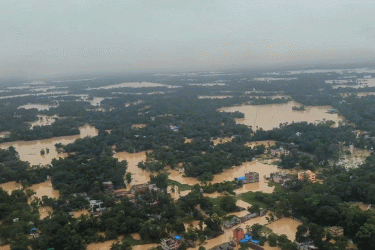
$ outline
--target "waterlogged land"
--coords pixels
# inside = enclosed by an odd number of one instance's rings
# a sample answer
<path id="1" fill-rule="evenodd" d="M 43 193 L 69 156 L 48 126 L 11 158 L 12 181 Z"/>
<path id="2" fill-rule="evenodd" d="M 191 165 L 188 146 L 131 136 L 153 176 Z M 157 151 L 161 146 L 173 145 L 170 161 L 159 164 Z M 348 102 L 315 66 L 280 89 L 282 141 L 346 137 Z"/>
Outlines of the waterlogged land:
<path id="1" fill-rule="evenodd" d="M 19 155 L 21 161 L 26 161 L 30 163 L 30 165 L 46 165 L 51 163 L 52 159 L 57 158 L 63 158 L 68 155 L 65 153 L 59 153 L 56 149 L 55 144 L 62 143 L 60 144 L 66 145 L 73 142 L 77 139 L 87 137 L 87 136 L 92 137 L 97 135 L 98 133 L 97 129 L 89 125 L 84 125 L 86 126 L 80 127 L 80 133 L 79 135 L 59 137 L 49 139 L 29 141 L 21 141 L 9 142 L 0 144 L 0 148 L 5 149 L 9 148 L 11 145 L 15 148 Z M 41 149 L 46 151 L 45 155 L 41 155 Z M 47 153 L 47 148 L 50 151 Z"/>
<path id="2" fill-rule="evenodd" d="M 219 111 L 228 112 L 233 112 L 237 111 L 244 113 L 245 117 L 236 119 L 237 123 L 246 125 L 250 126 L 254 129 L 258 128 L 262 128 L 265 130 L 270 130 L 274 128 L 279 127 L 280 123 L 285 123 L 300 122 L 305 121 L 311 123 L 313 123 L 325 120 L 331 120 L 337 122 L 344 120 L 337 114 L 331 114 L 327 113 L 327 110 L 333 108 L 330 106 L 309 106 L 303 111 L 298 111 L 292 110 L 292 106 L 300 106 L 300 104 L 293 102 L 289 102 L 285 104 L 252 105 L 245 105 L 221 108 Z"/>
<path id="3" fill-rule="evenodd" d="M 115 154 L 114 153 L 114 158 L 118 159 L 120 161 L 126 160 L 128 163 L 127 168 L 127 172 L 132 174 L 132 178 L 131 185 L 128 185 L 127 188 L 130 189 L 132 185 L 141 184 L 142 184 L 146 183 L 150 181 L 150 172 L 143 170 L 140 168 L 138 168 L 138 163 L 146 160 L 146 151 L 142 151 L 144 152 L 133 153 L 123 152 L 119 152 Z"/>

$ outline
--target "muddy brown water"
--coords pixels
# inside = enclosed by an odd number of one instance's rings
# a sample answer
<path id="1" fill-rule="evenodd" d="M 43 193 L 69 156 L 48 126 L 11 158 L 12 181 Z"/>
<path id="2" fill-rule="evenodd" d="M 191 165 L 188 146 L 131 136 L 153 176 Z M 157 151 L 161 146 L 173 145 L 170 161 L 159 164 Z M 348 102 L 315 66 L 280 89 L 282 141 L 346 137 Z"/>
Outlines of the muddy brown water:
<path id="1" fill-rule="evenodd" d="M 30 126 L 31 124 L 31 129 L 35 126 L 44 126 L 51 125 L 55 122 L 58 117 L 59 116 L 53 116 L 41 115 L 37 115 L 38 119 L 37 120 L 33 122 L 29 122 Z"/>
<path id="2" fill-rule="evenodd" d="M 49 206 L 45 206 L 43 207 L 39 207 L 39 209 L 40 219 L 43 219 L 49 216 L 49 214 L 53 212 L 53 208 Z"/>
<path id="3" fill-rule="evenodd" d="M 15 147 L 16 151 L 18 152 L 19 156 L 22 161 L 28 161 L 32 165 L 46 165 L 51 163 L 52 159 L 57 158 L 63 158 L 68 155 L 64 153 L 58 153 L 55 147 L 55 144 L 60 143 L 64 145 L 71 143 L 73 143 L 76 139 L 80 138 L 96 136 L 98 134 L 98 130 L 93 127 L 89 125 L 84 125 L 86 126 L 80 127 L 80 135 L 56 137 L 49 139 L 38 140 L 30 141 L 21 141 L 9 142 L 0 144 L 0 148 L 5 149 L 9 148 L 11 146 Z M 40 153 L 42 149 L 46 150 L 48 148 L 50 153 L 42 155 Z"/>
<path id="4" fill-rule="evenodd" d="M 31 109 L 35 108 L 39 110 L 37 111 L 45 110 L 49 110 L 49 108 L 53 107 L 53 106 L 45 104 L 25 104 L 27 105 L 23 105 L 18 108 L 20 109 L 22 108 L 27 109 Z"/>
<path id="5" fill-rule="evenodd" d="M 52 185 L 51 181 L 47 181 L 37 184 L 35 184 L 28 188 L 29 189 L 30 189 L 37 193 L 31 198 L 36 197 L 42 199 L 43 196 L 48 196 L 48 197 L 57 199 L 61 196 L 60 195 L 59 191 L 54 189 Z"/>
<path id="6" fill-rule="evenodd" d="M 136 88 L 155 87 L 165 87 L 172 88 L 181 87 L 179 86 L 174 86 L 157 83 L 147 82 L 128 82 L 126 83 L 116 84 L 112 85 L 104 86 L 96 88 L 89 88 L 86 90 L 93 90 L 104 89 L 109 90 L 107 89 L 125 88 Z"/>
<path id="7" fill-rule="evenodd" d="M 260 191 L 267 193 L 272 193 L 274 188 L 269 186 L 264 177 L 265 175 L 267 176 L 274 172 L 280 172 L 276 165 L 262 163 L 258 161 L 253 161 L 251 162 L 244 162 L 242 165 L 225 170 L 220 174 L 215 175 L 213 181 L 210 183 L 217 183 L 225 181 L 231 181 L 237 178 L 245 175 L 245 173 L 251 172 L 255 172 L 259 173 L 259 178 L 260 182 L 254 183 L 244 184 L 242 188 L 235 190 L 236 194 L 239 194 L 251 191 L 255 192 Z M 196 178 L 188 177 L 184 177 L 183 174 L 176 170 L 169 169 L 168 171 L 170 174 L 168 179 L 174 180 L 183 184 L 193 185 L 202 183 Z M 207 194 L 212 198 L 222 195 L 219 193 Z"/>
<path id="8" fill-rule="evenodd" d="M 14 181 L 10 181 L 12 182 L 8 182 L 0 184 L 0 186 L 2 189 L 10 194 L 11 194 L 12 191 L 22 189 L 22 185 L 21 184 Z"/>
<path id="9" fill-rule="evenodd" d="M 228 107 L 220 108 L 219 111 L 226 112 L 233 112 L 238 111 L 244 113 L 245 117 L 243 118 L 236 118 L 236 123 L 250 126 L 254 129 L 258 128 L 262 128 L 265 130 L 270 130 L 276 127 L 279 127 L 279 124 L 287 122 L 289 123 L 306 121 L 312 123 L 319 121 L 328 120 L 332 120 L 336 122 L 344 120 L 337 114 L 331 114 L 327 113 L 327 110 L 333 108 L 330 106 L 309 106 L 303 111 L 298 111 L 292 110 L 292 106 L 300 106 L 300 104 L 294 102 L 290 102 L 285 104 L 253 105 L 247 105 Z"/>
<path id="10" fill-rule="evenodd" d="M 114 158 L 116 158 L 120 161 L 125 160 L 128 162 L 127 172 L 133 173 L 132 174 L 132 180 L 130 184 L 131 185 L 127 185 L 127 189 L 130 189 L 133 185 L 138 184 L 142 184 L 146 183 L 150 181 L 150 178 L 151 172 L 146 171 L 139 168 L 138 167 L 138 163 L 146 160 L 146 151 L 136 153 L 120 152 L 114 154 Z"/>

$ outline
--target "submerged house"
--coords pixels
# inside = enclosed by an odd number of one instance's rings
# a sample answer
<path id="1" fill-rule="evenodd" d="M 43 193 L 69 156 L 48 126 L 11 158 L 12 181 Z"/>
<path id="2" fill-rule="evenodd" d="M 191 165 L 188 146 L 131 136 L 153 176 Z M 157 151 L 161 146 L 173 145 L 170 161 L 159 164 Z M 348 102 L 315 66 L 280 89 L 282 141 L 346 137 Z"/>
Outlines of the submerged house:
<path id="1" fill-rule="evenodd" d="M 248 172 L 250 173 L 246 173 L 245 176 L 239 177 L 238 176 L 237 181 L 242 181 L 243 184 L 259 182 L 259 174 L 256 172 Z"/>

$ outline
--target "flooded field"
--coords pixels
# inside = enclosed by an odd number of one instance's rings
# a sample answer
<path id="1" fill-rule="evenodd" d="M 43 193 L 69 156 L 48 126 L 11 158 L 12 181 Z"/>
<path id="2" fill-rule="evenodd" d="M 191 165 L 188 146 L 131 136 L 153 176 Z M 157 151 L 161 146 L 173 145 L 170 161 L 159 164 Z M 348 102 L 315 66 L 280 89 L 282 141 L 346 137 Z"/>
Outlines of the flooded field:
<path id="1" fill-rule="evenodd" d="M 230 228 L 232 229 L 228 229 L 224 230 L 224 234 L 212 239 L 206 240 L 206 242 L 201 246 L 203 246 L 207 249 L 210 249 L 214 247 L 223 243 L 231 241 L 233 238 L 233 229 L 235 228 Z M 246 230 L 246 226 L 251 226 L 257 223 L 264 225 L 267 223 L 266 216 L 262 216 L 264 217 L 258 217 L 248 221 L 239 224 L 235 227 L 240 227 Z M 197 249 L 200 247 L 198 246 L 197 246 L 193 249 Z"/>
<path id="2" fill-rule="evenodd" d="M 212 141 L 215 146 L 216 146 L 216 145 L 225 143 L 230 142 L 235 138 L 233 137 L 220 137 L 222 138 L 211 139 L 211 143 Z"/>
<path id="3" fill-rule="evenodd" d="M 28 161 L 32 165 L 46 165 L 51 163 L 52 159 L 57 158 L 63 158 L 68 155 L 64 153 L 58 153 L 55 147 L 55 144 L 60 143 L 64 145 L 74 142 L 77 138 L 83 138 L 87 136 L 95 136 L 98 134 L 98 130 L 88 124 L 80 128 L 80 135 L 69 136 L 59 137 L 48 139 L 29 141 L 23 141 L 9 142 L 0 144 L 0 148 L 5 149 L 9 148 L 11 146 L 15 147 L 22 161 Z M 48 148 L 50 152 L 41 156 L 41 149 L 46 150 Z"/>
<path id="4" fill-rule="evenodd" d="M 45 104 L 25 104 L 27 105 L 23 105 L 19 107 L 19 109 L 23 108 L 24 109 L 38 109 L 38 111 L 45 110 L 49 110 L 49 108 L 53 107 L 53 106 Z"/>
<path id="5" fill-rule="evenodd" d="M 116 158 L 120 161 L 125 160 L 128 162 L 127 172 L 133 173 L 132 174 L 132 181 L 130 185 L 128 185 L 128 189 L 133 185 L 138 184 L 142 184 L 146 183 L 150 181 L 150 172 L 138 168 L 138 163 L 146 160 L 146 151 L 142 151 L 144 152 L 133 153 L 123 152 L 119 152 L 115 154 L 114 153 L 114 158 Z"/>
<path id="6" fill-rule="evenodd" d="M 272 193 L 274 188 L 269 186 L 264 177 L 265 175 L 269 175 L 271 173 L 281 171 L 278 170 L 276 165 L 266 164 L 262 163 L 258 161 L 254 161 L 250 162 L 245 162 L 240 166 L 229 169 L 224 170 L 221 174 L 214 175 L 214 179 L 210 183 L 217 183 L 225 181 L 231 181 L 238 177 L 244 176 L 247 172 L 255 172 L 259 173 L 259 178 L 260 182 L 256 183 L 252 183 L 244 184 L 242 188 L 235 190 L 236 194 L 239 194 L 251 191 L 261 191 L 267 193 Z M 174 180 L 183 184 L 193 185 L 201 183 L 197 178 L 188 177 L 184 177 L 178 170 L 173 170 L 172 169 L 168 170 L 169 174 L 170 172 L 169 179 Z M 219 193 L 215 193 L 211 194 L 206 194 L 212 198 L 222 195 Z"/>
<path id="7" fill-rule="evenodd" d="M 55 122 L 58 117 L 59 116 L 53 116 L 41 115 L 37 115 L 38 119 L 38 120 L 28 123 L 31 125 L 31 129 L 35 126 L 44 126 L 51 125 Z"/>
<path id="8" fill-rule="evenodd" d="M 306 107 L 306 110 L 302 111 L 296 111 L 292 110 L 292 106 L 300 106 L 300 104 L 294 102 L 290 102 L 285 104 L 256 105 L 244 105 L 240 106 L 226 107 L 219 109 L 219 111 L 228 112 L 233 112 L 238 111 L 244 113 L 245 117 L 243 118 L 237 118 L 236 122 L 240 124 L 244 124 L 250 126 L 254 129 L 258 128 L 262 128 L 265 130 L 270 130 L 276 127 L 279 127 L 279 124 L 289 122 L 287 123 L 306 121 L 312 123 L 317 121 L 328 120 L 332 120 L 336 122 L 343 120 L 344 119 L 337 114 L 331 114 L 327 113 L 328 108 L 329 109 L 333 107 L 329 106 L 312 106 Z"/>
<path id="9" fill-rule="evenodd" d="M 73 213 L 72 217 L 74 218 L 78 218 L 84 215 L 88 215 L 89 217 L 90 213 L 90 212 L 86 210 L 81 210 L 77 211 L 73 211 Z"/>
<path id="10" fill-rule="evenodd" d="M 342 84 L 331 86 L 334 88 L 332 89 L 343 88 L 353 88 L 358 89 L 368 87 L 375 87 L 375 78 L 373 79 L 358 79 L 360 82 L 356 84 L 352 85 L 353 84 Z"/>
<path id="11" fill-rule="evenodd" d="M 189 222 L 184 222 L 184 224 L 186 231 L 191 228 L 192 229 L 199 229 L 200 231 L 200 225 L 199 227 L 200 221 L 198 220 L 194 220 Z M 202 226 L 204 231 L 204 228 L 206 228 L 206 225 L 203 221 Z"/>
<path id="12" fill-rule="evenodd" d="M 270 147 L 275 145 L 276 143 L 276 141 L 272 140 L 265 140 L 263 141 L 255 141 L 246 143 L 245 146 L 253 148 L 253 147 L 263 145 L 267 147 Z"/>
<path id="13" fill-rule="evenodd" d="M 221 96 L 198 96 L 198 99 L 222 99 L 231 98 L 234 96 L 223 95 L 219 95 Z"/>
<path id="14" fill-rule="evenodd" d="M 228 215 L 234 215 L 238 217 L 242 217 L 247 215 L 248 214 L 250 213 L 248 212 L 247 208 L 252 206 L 252 205 L 239 199 L 238 199 L 236 203 L 237 206 L 240 207 L 244 208 L 245 210 L 238 212 L 229 213 Z"/>
<path id="15" fill-rule="evenodd" d="M 302 223 L 291 218 L 282 218 L 278 220 L 267 225 L 268 228 L 272 229 L 274 233 L 281 235 L 281 234 L 285 234 L 288 238 L 289 240 L 294 241 L 295 239 L 295 235 L 297 231 L 297 227 L 302 224 Z"/>
<path id="16" fill-rule="evenodd" d="M 8 182 L 0 184 L 0 186 L 2 189 L 10 194 L 11 194 L 12 191 L 22 189 L 22 185 L 21 184 L 14 181 L 10 181 L 12 182 Z"/>
<path id="17" fill-rule="evenodd" d="M 9 136 L 11 132 L 9 131 L 2 131 L 4 132 L 0 132 L 0 138 L 5 138 Z"/>
<path id="18" fill-rule="evenodd" d="M 133 124 L 132 126 L 131 124 L 131 129 L 138 129 L 147 127 L 147 124 Z"/>
<path id="19" fill-rule="evenodd" d="M 375 95 L 375 92 L 358 92 L 357 95 L 359 97 L 371 96 Z"/>
<path id="20" fill-rule="evenodd" d="M 43 219 L 49 216 L 49 214 L 53 212 L 53 208 L 49 206 L 45 206 L 43 207 L 39 207 L 39 209 L 40 219 Z"/>
<path id="21" fill-rule="evenodd" d="M 11 250 L 10 245 L 3 245 L 5 246 L 0 246 L 0 250 L 10 250 L 10 248 Z"/>
<path id="22" fill-rule="evenodd" d="M 111 240 L 103 242 L 95 243 L 88 244 L 86 249 L 89 250 L 109 250 L 111 247 L 116 241 L 117 240 Z M 132 249 L 135 250 L 147 250 L 159 246 L 156 244 L 147 244 L 143 245 L 140 245 L 132 246 Z M 120 239 L 122 237 L 119 237 L 119 241 Z"/>
<path id="23" fill-rule="evenodd" d="M 57 200 L 60 196 L 60 195 L 59 191 L 54 189 L 52 185 L 51 181 L 48 181 L 33 185 L 32 186 L 28 188 L 32 190 L 37 193 L 30 198 L 36 197 L 40 199 L 42 199 L 43 196 L 47 196 L 51 198 L 56 198 Z"/>

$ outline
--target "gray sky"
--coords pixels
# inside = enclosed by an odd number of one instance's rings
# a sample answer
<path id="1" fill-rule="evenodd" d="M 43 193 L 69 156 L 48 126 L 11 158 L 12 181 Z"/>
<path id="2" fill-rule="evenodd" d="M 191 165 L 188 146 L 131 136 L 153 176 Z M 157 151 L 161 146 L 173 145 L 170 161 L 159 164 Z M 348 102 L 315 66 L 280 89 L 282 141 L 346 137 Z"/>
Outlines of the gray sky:
<path id="1" fill-rule="evenodd" d="M 309 62 L 329 61 L 342 62 L 361 59 L 373 59 L 375 54 L 375 0 L 357 0 L 353 1 L 341 0 L 226 0 L 147 0 L 90 0 L 0 0 L 0 77 L 26 71 L 30 73 L 48 75 L 57 73 L 87 71 L 122 71 L 152 69 L 200 69 L 204 67 L 226 66 L 231 67 L 238 65 L 246 66 Z"/>

